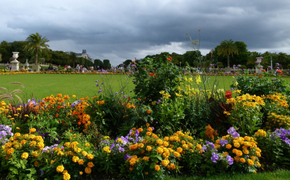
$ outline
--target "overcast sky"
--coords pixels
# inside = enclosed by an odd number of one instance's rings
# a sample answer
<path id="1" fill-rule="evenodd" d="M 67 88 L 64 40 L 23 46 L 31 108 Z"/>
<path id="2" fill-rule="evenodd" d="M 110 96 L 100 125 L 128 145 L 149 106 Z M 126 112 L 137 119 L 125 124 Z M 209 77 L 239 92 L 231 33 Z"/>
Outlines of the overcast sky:
<path id="1" fill-rule="evenodd" d="M 84 48 L 92 59 L 109 59 L 112 65 L 116 66 L 127 59 L 143 58 L 147 55 L 165 52 L 184 54 L 185 52 L 193 49 L 186 33 L 188 32 L 194 41 L 199 38 L 198 30 L 200 29 L 200 49 L 203 55 L 207 54 L 224 40 L 242 41 L 246 43 L 249 51 L 266 52 L 284 52 L 290 55 L 290 0 L 164 0 L 42 0 L 1 0 L 0 13 L 0 41 L 4 40 L 8 42 L 23 41 L 31 34 L 37 32 L 50 40 L 49 45 L 51 50 L 72 51 L 80 54 Z"/>

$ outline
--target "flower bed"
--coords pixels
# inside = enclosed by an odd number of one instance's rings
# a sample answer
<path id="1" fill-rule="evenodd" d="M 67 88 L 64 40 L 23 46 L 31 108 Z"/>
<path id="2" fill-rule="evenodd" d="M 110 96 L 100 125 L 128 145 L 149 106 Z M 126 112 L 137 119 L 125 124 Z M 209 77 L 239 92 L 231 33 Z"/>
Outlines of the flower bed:
<path id="1" fill-rule="evenodd" d="M 182 76 L 182 70 L 170 62 L 173 61 L 169 56 L 166 61 L 155 62 L 150 59 L 139 62 L 133 62 L 134 82 L 136 86 L 134 90 L 136 97 L 128 97 L 121 92 L 100 91 L 97 96 L 90 98 L 79 98 L 62 94 L 52 95 L 39 100 L 30 100 L 26 103 L 16 103 L 14 93 L 3 93 L 0 97 L 11 101 L 10 103 L 2 101 L 0 105 L 0 138 L 2 145 L 0 152 L 1 163 L 0 172 L 10 179 L 23 179 L 27 178 L 42 179 L 84 179 L 88 177 L 108 177 L 118 179 L 162 179 L 180 174 L 207 176 L 220 173 L 254 173 L 275 168 L 289 168 L 290 156 L 290 121 L 289 100 L 288 96 L 279 92 L 283 87 L 275 87 L 276 93 L 270 90 L 260 96 L 252 94 L 244 93 L 247 89 L 239 89 L 240 79 L 233 81 L 234 91 L 219 89 L 215 86 L 210 90 L 204 89 L 204 84 L 209 77 L 204 75 L 190 76 Z M 198 85 L 199 88 L 193 88 L 193 84 Z"/>

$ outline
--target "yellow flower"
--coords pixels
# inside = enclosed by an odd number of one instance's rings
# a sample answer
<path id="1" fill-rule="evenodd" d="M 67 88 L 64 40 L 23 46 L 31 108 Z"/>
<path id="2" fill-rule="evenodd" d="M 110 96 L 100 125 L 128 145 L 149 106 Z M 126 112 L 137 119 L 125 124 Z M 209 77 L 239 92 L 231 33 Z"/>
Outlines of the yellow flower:
<path id="1" fill-rule="evenodd" d="M 83 175 L 83 172 L 81 171 L 78 172 L 80 173 L 78 174 Z"/>
<path id="2" fill-rule="evenodd" d="M 173 153 L 175 157 L 180 157 L 180 153 L 176 152 Z"/>
<path id="3" fill-rule="evenodd" d="M 86 167 L 85 169 L 85 173 L 90 174 L 91 172 L 91 168 L 90 167 Z"/>
<path id="4" fill-rule="evenodd" d="M 84 160 L 83 159 L 79 159 L 78 162 L 79 165 L 83 165 L 84 164 Z"/>
<path id="5" fill-rule="evenodd" d="M 90 161 L 91 160 L 95 157 L 91 154 L 88 154 L 87 157 Z"/>
<path id="6" fill-rule="evenodd" d="M 232 147 L 232 145 L 231 144 L 227 144 L 226 147 L 227 149 L 231 149 Z"/>
<path id="7" fill-rule="evenodd" d="M 151 146 L 147 146 L 146 149 L 146 150 L 150 152 L 152 149 L 152 147 Z"/>
<path id="8" fill-rule="evenodd" d="M 154 171 L 159 171 L 160 170 L 160 166 L 159 165 L 155 165 L 154 169 L 156 170 Z"/>
<path id="9" fill-rule="evenodd" d="M 161 139 L 157 139 L 156 142 L 158 145 L 162 145 L 163 143 L 163 141 Z"/>
<path id="10" fill-rule="evenodd" d="M 164 152 L 162 148 L 160 147 L 159 147 L 156 149 L 159 154 L 162 154 Z"/>
<path id="11" fill-rule="evenodd" d="M 76 95 L 72 95 L 73 98 L 76 98 Z"/>
<path id="12" fill-rule="evenodd" d="M 76 163 L 77 161 L 78 163 L 79 157 L 77 156 L 73 156 L 72 159 L 72 161 Z"/>
<path id="13" fill-rule="evenodd" d="M 158 93 L 163 94 L 165 93 L 165 91 L 161 91 Z"/>
<path id="14" fill-rule="evenodd" d="M 30 130 L 29 128 L 29 132 L 33 133 L 37 131 L 36 130 L 35 128 L 31 128 Z"/>
<path id="15" fill-rule="evenodd" d="M 69 180 L 71 178 L 70 175 L 71 174 L 65 173 L 63 175 L 63 179 L 65 180 Z"/>
<path id="16" fill-rule="evenodd" d="M 22 159 L 27 159 L 29 155 L 27 152 L 24 152 L 21 156 Z"/>
<path id="17" fill-rule="evenodd" d="M 90 147 L 90 144 L 88 143 L 85 144 L 86 147 Z"/>
<path id="18" fill-rule="evenodd" d="M 108 152 L 106 153 L 111 153 L 110 147 L 109 146 L 105 146 L 103 149 L 103 151 Z"/>
<path id="19" fill-rule="evenodd" d="M 178 147 L 176 151 L 179 153 L 182 153 L 183 149 L 180 147 Z"/>
<path id="20" fill-rule="evenodd" d="M 95 167 L 94 166 L 93 162 L 88 162 L 87 165 L 89 168 Z"/>
<path id="21" fill-rule="evenodd" d="M 254 162 L 250 159 L 247 160 L 248 165 L 253 166 L 254 164 Z"/>
<path id="22" fill-rule="evenodd" d="M 245 159 L 244 158 L 240 158 L 240 162 L 243 163 L 245 163 Z"/>
<path id="23" fill-rule="evenodd" d="M 198 84 L 202 82 L 199 74 L 196 78 L 196 83 Z"/>
<path id="24" fill-rule="evenodd" d="M 242 151 L 238 150 L 236 152 L 237 157 L 238 156 L 242 156 L 243 155 Z"/>
<path id="25" fill-rule="evenodd" d="M 59 165 L 56 169 L 57 172 L 62 173 L 64 170 L 64 166 L 63 165 Z"/>
<path id="26" fill-rule="evenodd" d="M 174 170 L 175 169 L 175 165 L 172 163 L 170 163 L 170 165 L 168 167 L 169 170 Z"/>
<path id="27" fill-rule="evenodd" d="M 164 167 L 169 166 L 167 165 L 171 162 L 167 159 L 163 160 L 161 163 Z"/>
<path id="28" fill-rule="evenodd" d="M 240 144 L 238 143 L 234 143 L 234 147 L 239 148 L 240 146 Z"/>

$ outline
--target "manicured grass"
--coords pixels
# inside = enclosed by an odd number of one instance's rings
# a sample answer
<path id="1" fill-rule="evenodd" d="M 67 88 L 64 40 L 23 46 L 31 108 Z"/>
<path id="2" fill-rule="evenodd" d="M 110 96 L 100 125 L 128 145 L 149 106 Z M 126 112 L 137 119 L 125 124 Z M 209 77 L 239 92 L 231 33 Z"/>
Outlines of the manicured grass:
<path id="1" fill-rule="evenodd" d="M 170 178 L 166 178 L 166 180 L 226 180 L 224 179 L 229 180 L 274 180 L 272 179 L 279 180 L 285 180 L 290 178 L 290 171 L 288 170 L 277 170 L 273 172 L 262 172 L 254 174 L 237 174 L 235 175 L 223 174 L 207 177 L 194 176 L 188 177 Z"/>
<path id="2" fill-rule="evenodd" d="M 127 91 L 123 92 L 128 94 L 128 90 L 133 88 L 133 84 L 131 79 L 128 79 L 128 76 L 124 75 L 90 75 L 68 74 L 19 74 L 15 75 L 4 75 L 0 76 L 0 87 L 6 87 L 10 92 L 16 89 L 22 90 L 24 92 L 20 95 L 23 99 L 26 93 L 29 99 L 33 93 L 33 98 L 37 99 L 46 97 L 52 94 L 55 95 L 61 93 L 64 95 L 75 95 L 78 97 L 84 97 L 88 96 L 91 97 L 97 94 L 100 89 L 95 84 L 97 80 L 101 80 L 97 83 L 101 84 L 104 81 L 103 89 L 109 87 L 107 86 L 112 86 L 112 90 L 116 92 L 121 89 L 121 84 L 128 80 Z M 23 84 L 26 88 L 22 88 L 21 86 L 13 84 L 8 84 L 12 82 L 19 82 Z"/>
<path id="3" fill-rule="evenodd" d="M 19 74 L 15 75 L 0 75 L 0 87 L 6 87 L 10 92 L 16 89 L 21 89 L 24 93 L 20 95 L 23 99 L 27 94 L 26 98 L 30 98 L 33 93 L 33 97 L 37 99 L 46 97 L 52 94 L 55 95 L 61 93 L 64 95 L 76 95 L 77 97 L 94 96 L 97 94 L 100 89 L 95 84 L 97 79 L 101 81 L 97 84 L 104 82 L 103 88 L 112 89 L 113 92 L 119 92 L 123 84 L 126 89 L 122 91 L 127 95 L 133 95 L 133 92 L 129 93 L 134 89 L 133 78 L 129 78 L 125 75 L 109 75 L 69 74 Z M 233 82 L 234 78 L 231 76 L 201 76 L 201 79 L 206 82 L 206 89 L 212 89 L 215 83 L 218 90 L 220 88 L 225 90 L 229 90 L 230 86 Z M 8 84 L 12 82 L 19 82 L 25 85 L 25 89 L 17 85 Z M 193 86 L 197 87 L 195 81 L 195 76 L 193 76 Z M 290 78 L 285 78 L 290 83 Z M 188 74 L 187 77 L 191 77 Z M 203 90 L 205 88 L 202 86 Z"/>

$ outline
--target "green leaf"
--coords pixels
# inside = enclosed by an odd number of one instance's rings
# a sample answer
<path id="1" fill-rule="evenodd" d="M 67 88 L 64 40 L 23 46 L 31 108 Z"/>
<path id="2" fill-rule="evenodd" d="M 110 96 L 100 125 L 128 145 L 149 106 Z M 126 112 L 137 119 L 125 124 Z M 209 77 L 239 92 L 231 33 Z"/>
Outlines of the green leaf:
<path id="1" fill-rule="evenodd" d="M 150 165 L 150 169 L 154 169 L 156 164 L 157 163 L 152 162 Z"/>

